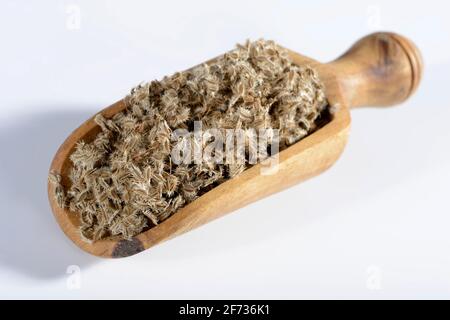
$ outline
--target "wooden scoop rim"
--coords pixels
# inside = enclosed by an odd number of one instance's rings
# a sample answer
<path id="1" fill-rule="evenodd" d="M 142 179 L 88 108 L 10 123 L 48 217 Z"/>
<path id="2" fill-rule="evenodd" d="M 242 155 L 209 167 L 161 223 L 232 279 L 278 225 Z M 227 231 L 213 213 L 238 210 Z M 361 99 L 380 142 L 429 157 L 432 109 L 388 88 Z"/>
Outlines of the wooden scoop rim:
<path id="1" fill-rule="evenodd" d="M 132 255 L 142 251 L 156 244 L 192 229 L 190 218 L 201 206 L 208 205 L 210 201 L 219 201 L 224 193 L 231 188 L 238 188 L 241 181 L 247 181 L 259 175 L 262 165 L 258 164 L 246 170 L 240 175 L 221 184 L 179 210 L 173 215 L 158 225 L 136 236 L 131 241 L 114 238 L 109 238 L 90 243 L 83 240 L 78 228 L 79 224 L 78 214 L 59 207 L 53 195 L 54 190 L 52 184 L 48 184 L 49 201 L 54 215 L 62 230 L 78 247 L 91 254 L 102 257 L 123 257 Z M 347 107 L 340 104 L 342 100 L 339 94 L 338 82 L 328 73 L 322 79 L 322 74 L 324 65 L 294 52 L 290 51 L 295 64 L 308 64 L 318 70 L 320 79 L 324 82 L 331 109 L 333 110 L 331 121 L 324 126 L 278 154 L 280 163 L 287 161 L 296 154 L 302 152 L 314 152 L 314 147 L 330 137 L 347 130 L 350 124 L 350 115 Z M 50 171 L 61 174 L 63 185 L 67 186 L 70 182 L 67 177 L 71 165 L 69 158 L 74 149 L 77 142 L 89 136 L 93 137 L 101 130 L 94 120 L 95 114 L 70 134 L 58 150 L 51 164 Z M 126 107 L 124 100 L 120 100 L 99 112 L 106 118 L 110 118 L 117 113 L 123 111 Z M 204 223 L 224 214 L 222 213 L 216 217 L 208 217 Z M 333 93 L 328 95 L 330 89 Z"/>

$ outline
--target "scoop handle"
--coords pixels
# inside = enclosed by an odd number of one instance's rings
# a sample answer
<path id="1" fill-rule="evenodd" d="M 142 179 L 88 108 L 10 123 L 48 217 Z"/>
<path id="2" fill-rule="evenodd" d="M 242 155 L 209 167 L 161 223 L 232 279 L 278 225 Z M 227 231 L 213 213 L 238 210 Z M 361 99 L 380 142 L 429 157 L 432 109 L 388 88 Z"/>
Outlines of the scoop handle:
<path id="1" fill-rule="evenodd" d="M 412 95 L 418 86 L 422 75 L 423 63 L 420 52 L 414 44 L 406 38 L 394 33 L 378 32 L 369 35 L 359 40 L 345 53 L 334 61 L 328 64 L 333 68 L 342 91 L 343 97 L 348 107 L 352 108 L 362 106 L 390 106 L 400 103 Z"/>

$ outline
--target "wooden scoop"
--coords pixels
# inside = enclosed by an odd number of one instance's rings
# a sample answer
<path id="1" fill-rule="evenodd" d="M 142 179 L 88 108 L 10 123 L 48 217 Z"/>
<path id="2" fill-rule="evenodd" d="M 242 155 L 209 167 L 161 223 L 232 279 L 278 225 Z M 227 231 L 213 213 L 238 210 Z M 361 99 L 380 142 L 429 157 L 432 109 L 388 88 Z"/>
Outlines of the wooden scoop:
<path id="1" fill-rule="evenodd" d="M 402 102 L 414 92 L 420 81 L 423 65 L 419 51 L 408 39 L 393 33 L 375 33 L 361 39 L 343 55 L 331 63 L 323 64 L 289 50 L 292 60 L 299 65 L 308 64 L 317 70 L 320 78 L 325 85 L 327 98 L 333 111 L 331 121 L 317 131 L 279 153 L 278 173 L 270 175 L 261 174 L 261 163 L 246 170 L 240 175 L 221 184 L 184 207 L 162 223 L 136 236 L 131 241 L 109 239 L 88 243 L 82 240 L 78 228 L 78 215 L 58 206 L 54 198 L 52 184 L 48 186 L 49 200 L 56 219 L 67 236 L 78 246 L 91 254 L 103 257 L 124 257 L 136 254 L 159 243 L 188 231 L 259 199 L 289 187 L 322 172 L 328 168 L 338 159 L 346 143 L 350 125 L 350 108 L 362 106 L 388 106 Z M 68 177 L 71 166 L 70 156 L 78 140 L 92 141 L 101 130 L 91 117 L 70 135 L 58 150 L 52 162 L 50 170 L 61 174 L 64 187 L 71 186 Z M 125 103 L 121 100 L 101 111 L 104 117 L 109 118 L 126 108 Z"/>

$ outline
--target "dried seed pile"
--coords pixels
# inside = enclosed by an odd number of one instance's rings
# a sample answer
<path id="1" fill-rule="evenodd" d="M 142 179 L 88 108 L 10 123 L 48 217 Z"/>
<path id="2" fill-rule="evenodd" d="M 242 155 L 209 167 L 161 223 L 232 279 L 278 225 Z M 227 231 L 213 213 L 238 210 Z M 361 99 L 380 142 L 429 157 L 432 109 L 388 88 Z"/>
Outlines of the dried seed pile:
<path id="1" fill-rule="evenodd" d="M 326 108 L 327 103 L 322 85 L 313 69 L 307 66 L 297 66 L 292 63 L 286 51 L 271 41 L 260 40 L 242 45 L 208 65 L 203 64 L 188 71 L 177 73 L 160 81 L 154 81 L 134 88 L 126 99 L 127 109 L 108 120 L 98 114 L 95 120 L 102 130 L 92 143 L 80 141 L 70 158 L 73 164 L 70 176 L 71 186 L 66 190 L 60 185 L 60 176 L 51 173 L 50 180 L 55 186 L 55 195 L 59 205 L 79 213 L 81 222 L 80 231 L 85 241 L 94 241 L 109 237 L 130 238 L 162 222 L 184 205 L 193 201 L 200 195 L 249 167 L 248 163 L 219 164 L 210 162 L 175 165 L 171 160 L 171 149 L 176 142 L 171 140 L 171 134 L 174 129 L 182 128 L 192 131 L 193 121 L 202 121 L 203 128 L 238 128 L 247 129 L 274 128 L 279 129 L 279 145 L 281 150 L 303 138 L 315 129 L 321 114 Z"/>

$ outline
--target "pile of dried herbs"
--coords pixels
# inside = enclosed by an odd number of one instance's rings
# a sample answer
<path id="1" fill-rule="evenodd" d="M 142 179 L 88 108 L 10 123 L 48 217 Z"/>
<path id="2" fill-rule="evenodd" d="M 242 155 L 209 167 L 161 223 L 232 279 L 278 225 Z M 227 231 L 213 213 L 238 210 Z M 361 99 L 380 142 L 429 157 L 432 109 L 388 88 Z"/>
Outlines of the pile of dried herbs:
<path id="1" fill-rule="evenodd" d="M 172 130 L 182 128 L 192 131 L 194 121 L 202 121 L 203 128 L 237 128 L 248 129 L 272 128 L 279 129 L 279 145 L 281 150 L 303 138 L 315 129 L 317 121 L 327 105 L 323 87 L 314 70 L 307 66 L 297 66 L 292 63 L 286 51 L 271 41 L 258 40 L 241 45 L 210 64 L 204 64 L 187 71 L 177 73 L 160 81 L 154 81 L 134 88 L 126 99 L 127 109 L 108 120 L 98 114 L 95 120 L 102 130 L 92 143 L 80 141 L 70 158 L 73 164 L 70 176 L 71 186 L 66 191 L 60 184 L 60 177 L 52 172 L 50 177 L 59 205 L 80 214 L 81 223 L 80 231 L 85 241 L 94 241 L 109 237 L 130 238 L 162 222 L 182 207 L 213 187 L 239 174 L 249 166 L 247 162 L 224 164 L 209 162 L 182 164 L 174 164 L 171 158 L 171 150 L 176 142 L 171 139 Z"/>

